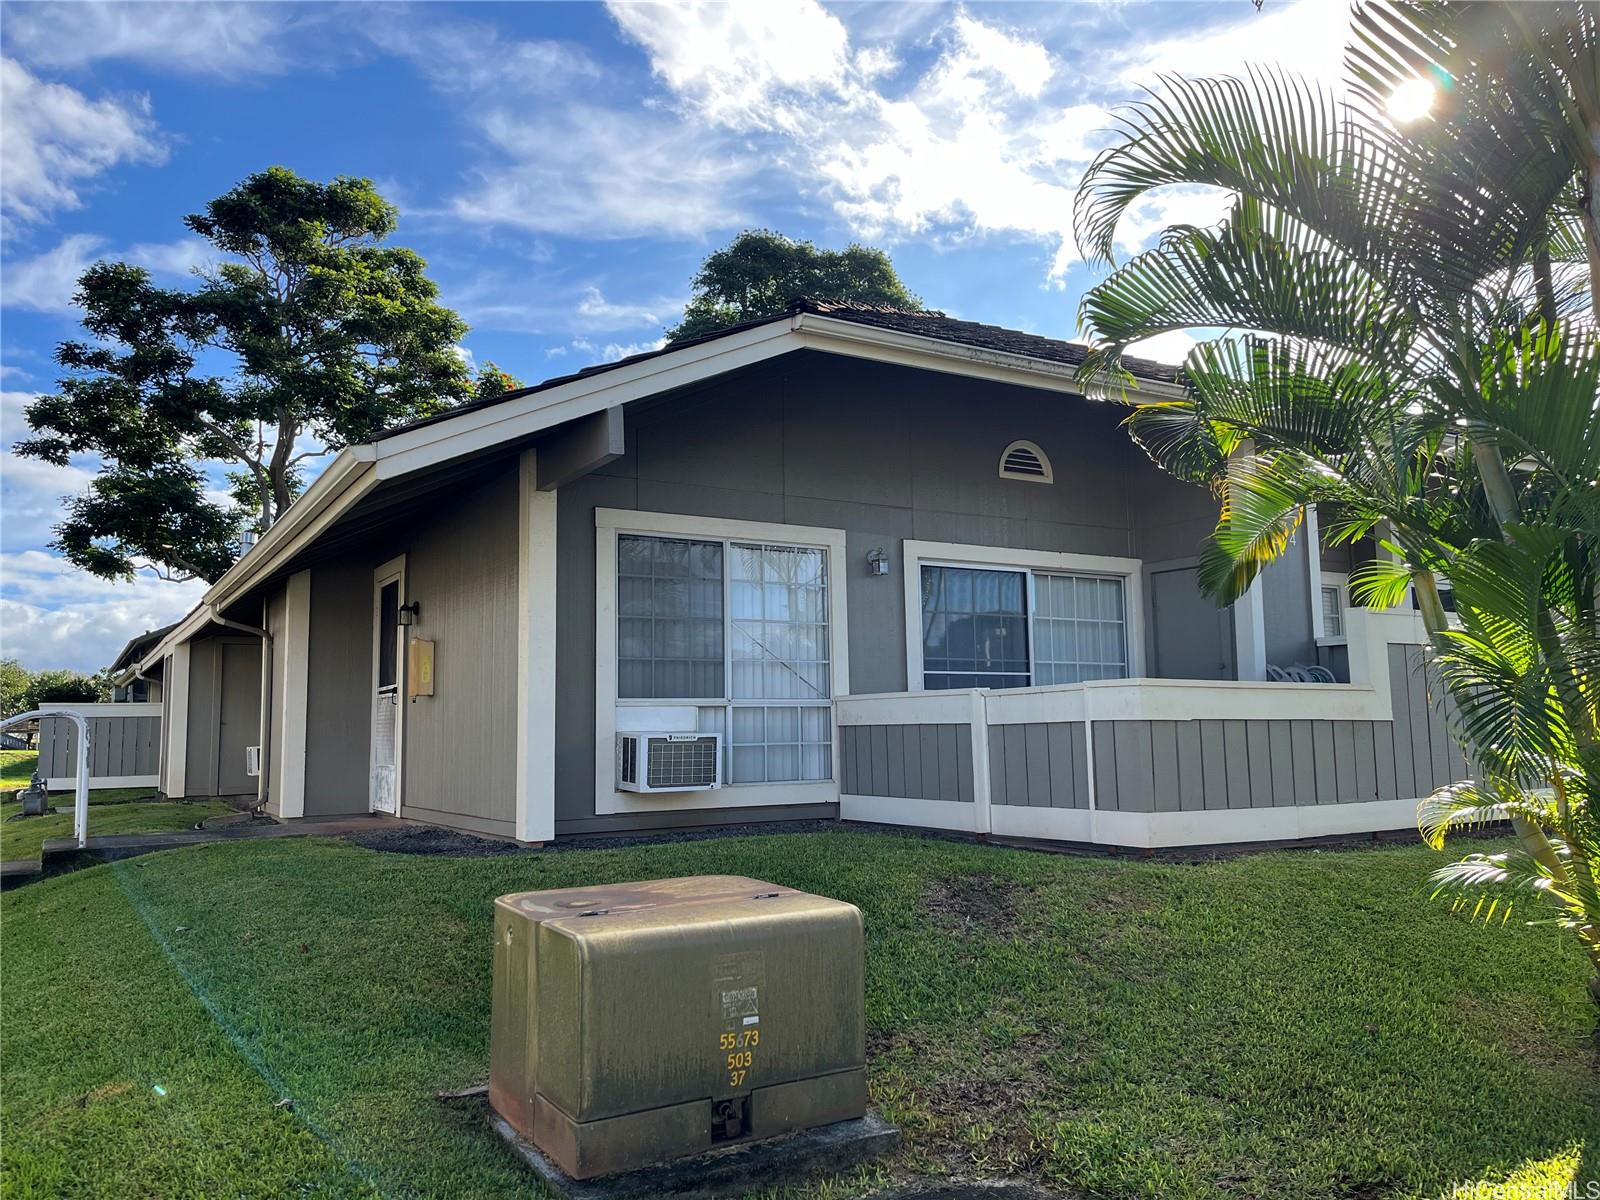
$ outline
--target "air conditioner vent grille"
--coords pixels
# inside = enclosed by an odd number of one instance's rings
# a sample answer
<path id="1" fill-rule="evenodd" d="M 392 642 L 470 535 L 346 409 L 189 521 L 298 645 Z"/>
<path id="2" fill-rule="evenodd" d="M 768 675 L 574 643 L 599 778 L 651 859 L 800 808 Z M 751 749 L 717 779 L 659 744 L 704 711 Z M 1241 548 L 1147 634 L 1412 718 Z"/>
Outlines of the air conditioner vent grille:
<path id="1" fill-rule="evenodd" d="M 616 754 L 617 786 L 624 791 L 644 792 L 697 791 L 715 789 L 721 787 L 721 739 L 719 734 L 662 733 L 618 733 Z"/>

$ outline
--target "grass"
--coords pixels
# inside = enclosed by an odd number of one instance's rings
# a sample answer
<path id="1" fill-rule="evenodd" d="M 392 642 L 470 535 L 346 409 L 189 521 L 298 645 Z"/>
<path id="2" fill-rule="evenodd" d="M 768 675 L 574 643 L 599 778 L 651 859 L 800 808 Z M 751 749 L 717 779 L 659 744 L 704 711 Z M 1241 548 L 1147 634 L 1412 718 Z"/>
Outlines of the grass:
<path id="1" fill-rule="evenodd" d="M 849 830 L 480 860 L 391 856 L 315 839 L 208 845 L 63 875 L 4 895 L 0 1160 L 8 1196 L 523 1196 L 531 1181 L 484 1126 L 482 1109 L 433 1099 L 486 1075 L 492 897 L 515 890 L 706 872 L 745 873 L 847 899 L 863 908 L 868 934 L 867 1002 L 873 1102 L 907 1134 L 893 1173 L 1015 1175 L 1067 1193 L 1150 1198 L 1447 1196 L 1456 1184 L 1512 1182 L 1522 1195 L 1600 1177 L 1600 1077 L 1595 1073 L 1596 1023 L 1579 954 L 1549 928 L 1479 928 L 1424 900 L 1420 881 L 1436 857 L 1422 848 L 1261 855 L 1197 867 L 1063 857 Z M 822 1188 L 834 1196 L 865 1189 L 883 1176 L 871 1173 Z"/>
<path id="2" fill-rule="evenodd" d="M 228 803 L 221 801 L 160 801 L 152 788 L 113 788 L 90 790 L 90 836 L 135 833 L 187 830 L 208 817 L 230 811 Z M 71 812 L 56 812 L 40 817 L 22 818 L 20 803 L 0 803 L 0 860 L 38 859 L 45 840 L 72 836 L 73 820 Z M 0 791 L 26 786 L 36 765 L 37 751 L 0 750 Z M 70 789 L 51 792 L 51 805 L 70 809 L 74 797 Z"/>
<path id="3" fill-rule="evenodd" d="M 27 786 L 37 765 L 38 755 L 37 750 L 0 749 L 0 790 Z"/>

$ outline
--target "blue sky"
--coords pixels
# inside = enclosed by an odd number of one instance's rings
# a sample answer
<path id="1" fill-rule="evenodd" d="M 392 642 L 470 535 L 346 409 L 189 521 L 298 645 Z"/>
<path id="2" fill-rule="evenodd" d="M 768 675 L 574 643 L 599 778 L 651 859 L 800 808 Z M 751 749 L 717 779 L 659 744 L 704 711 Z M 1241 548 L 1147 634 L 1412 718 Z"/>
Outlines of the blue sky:
<path id="1" fill-rule="evenodd" d="M 764 226 L 833 247 L 855 239 L 883 246 L 924 303 L 964 317 L 1071 338 L 1079 296 L 1092 277 L 1070 239 L 1072 188 L 1106 135 L 1111 112 L 1164 72 L 1213 75 L 1265 60 L 1329 80 L 1336 75 L 1345 6 L 1332 0 L 1192 3 L 822 5 L 810 0 L 756 0 L 732 5 L 574 4 L 5 4 L 0 109 L 0 653 L 33 666 L 101 667 L 133 633 L 180 617 L 204 589 L 143 576 L 131 584 L 96 580 L 64 564 L 47 546 L 63 495 L 81 489 L 95 462 L 54 469 L 10 454 L 29 398 L 53 388 L 52 348 L 77 330 L 70 300 L 77 274 L 99 257 L 133 260 L 173 286 L 213 259 L 180 220 L 251 172 L 278 163 L 311 177 L 369 176 L 402 211 L 397 241 L 423 253 L 447 303 L 473 326 L 462 351 L 531 382 L 652 346 L 680 311 L 699 260 L 744 227 Z M 1172 220 L 1209 220 L 1220 211 L 1216 196 L 1178 192 L 1136 207 L 1122 226 L 1122 252 L 1136 251 Z M 1144 350 L 1175 359 L 1186 346 L 1181 336 Z"/>

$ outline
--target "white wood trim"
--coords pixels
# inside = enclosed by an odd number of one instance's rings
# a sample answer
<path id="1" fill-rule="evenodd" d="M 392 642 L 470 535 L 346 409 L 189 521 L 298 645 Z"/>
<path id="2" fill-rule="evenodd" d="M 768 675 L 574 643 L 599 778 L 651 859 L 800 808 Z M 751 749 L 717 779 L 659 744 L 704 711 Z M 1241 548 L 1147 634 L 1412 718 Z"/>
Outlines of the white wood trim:
<path id="1" fill-rule="evenodd" d="M 973 780 L 974 829 L 981 835 L 991 832 L 991 788 L 987 704 L 987 695 L 982 689 L 969 692 L 970 699 L 968 732 Z"/>
<path id="2" fill-rule="evenodd" d="M 1315 504 L 1306 505 L 1304 520 L 1305 535 L 1307 540 L 1307 567 L 1311 590 L 1311 622 L 1314 640 L 1319 642 L 1327 635 L 1322 611 L 1319 581 L 1325 573 L 1321 568 L 1321 540 L 1318 511 Z"/>
<path id="3" fill-rule="evenodd" d="M 186 794 L 187 743 L 190 693 L 190 670 L 191 648 L 187 641 L 173 644 L 163 675 L 163 686 L 168 689 L 168 727 L 164 730 L 165 744 L 166 792 L 169 797 L 182 799 Z"/>
<path id="4" fill-rule="evenodd" d="M 159 788 L 160 777 L 157 773 L 144 775 L 102 776 L 90 775 L 90 791 L 100 789 L 146 787 Z M 46 787 L 52 790 L 64 790 L 76 787 L 76 776 L 71 777 L 51 778 L 46 780 Z"/>
<path id="5" fill-rule="evenodd" d="M 162 710 L 162 702 L 158 701 L 137 702 L 51 703 L 47 706 L 53 710 L 66 710 L 88 717 L 122 716 L 133 717 L 159 716 Z"/>
<path id="6" fill-rule="evenodd" d="M 846 536 L 844 530 L 686 515 L 596 508 L 595 812 L 598 816 L 657 811 L 832 803 L 837 801 L 840 770 L 838 699 L 847 693 L 849 680 Z M 761 541 L 822 549 L 827 553 L 831 689 L 835 710 L 832 714 L 832 780 L 728 785 L 715 790 L 648 795 L 620 792 L 615 789 L 616 677 L 616 541 L 619 533 Z"/>
<path id="7" fill-rule="evenodd" d="M 380 482 L 371 464 L 376 454 L 370 445 L 357 445 L 344 448 L 275 524 L 205 592 L 201 609 L 209 622 L 213 613 L 224 609 L 273 570 L 285 565 Z M 169 638 L 185 635 L 180 627 Z"/>
<path id="8" fill-rule="evenodd" d="M 276 699 L 279 715 L 279 752 L 275 755 L 277 771 L 272 787 L 280 820 L 303 817 L 305 800 L 310 641 L 311 571 L 305 570 L 289 576 L 285 585 L 284 626 L 280 639 L 283 645 L 283 674 L 281 693 Z"/>
<path id="9" fill-rule="evenodd" d="M 996 805 L 992 811 L 992 832 L 994 836 L 1089 843 L 1094 843 L 1095 813 L 1089 809 L 1067 809 Z"/>
<path id="10" fill-rule="evenodd" d="M 555 837 L 556 680 L 557 538 L 558 491 L 539 491 L 537 484 L 537 451 L 531 447 L 523 452 L 519 466 L 518 656 L 517 660 L 516 837 L 523 841 L 550 841 Z"/>
<path id="11" fill-rule="evenodd" d="M 401 606 L 409 603 L 407 588 L 406 554 L 401 554 L 377 566 L 373 573 L 372 608 L 372 669 L 368 697 L 369 757 L 369 811 L 376 811 L 371 809 L 371 782 L 376 750 L 375 740 L 371 735 L 372 719 L 372 705 L 378 693 L 381 645 L 381 626 L 380 609 L 382 590 L 389 582 L 398 582 L 398 595 Z M 395 692 L 396 696 L 395 757 L 395 816 L 403 816 L 403 797 L 405 772 L 404 749 L 404 732 L 406 709 L 407 626 L 397 625 L 396 636 Z"/>
<path id="12" fill-rule="evenodd" d="M 920 570 L 923 565 L 940 565 L 1008 568 L 1020 571 L 1037 571 L 1121 577 L 1124 585 L 1125 627 L 1129 677 L 1138 677 L 1144 669 L 1145 590 L 1141 560 L 1136 558 L 962 544 L 906 539 L 902 546 L 906 650 L 908 691 L 924 692 Z M 1029 587 L 1030 668 L 1033 658 L 1031 583 Z"/>
<path id="13" fill-rule="evenodd" d="M 839 698 L 835 703 L 836 719 L 840 725 L 962 724 L 972 720 L 971 697 L 976 691 L 952 689 L 917 693 L 897 693 L 877 695 L 853 695 Z"/>
<path id="14" fill-rule="evenodd" d="M 1400 830 L 1416 827 L 1417 799 L 1391 800 L 1315 805 L 1157 813 L 1099 812 L 1097 819 L 1100 844 L 1155 848 L 1287 840 Z"/>
<path id="15" fill-rule="evenodd" d="M 840 818 L 845 820 L 971 832 L 980 832 L 976 827 L 977 816 L 974 805 L 969 802 L 840 794 Z"/>

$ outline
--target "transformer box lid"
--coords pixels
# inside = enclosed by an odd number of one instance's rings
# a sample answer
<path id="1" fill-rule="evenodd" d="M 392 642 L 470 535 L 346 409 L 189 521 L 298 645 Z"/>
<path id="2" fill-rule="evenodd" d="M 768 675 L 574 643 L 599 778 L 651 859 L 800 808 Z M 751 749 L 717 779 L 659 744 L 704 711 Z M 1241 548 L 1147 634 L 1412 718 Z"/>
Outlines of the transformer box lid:
<path id="1" fill-rule="evenodd" d="M 864 1066 L 864 939 L 859 911 L 850 904 L 745 877 L 705 876 L 506 895 L 496 900 L 494 1006 L 491 1057 L 491 1100 L 513 1125 L 529 1130 L 535 1093 L 579 1123 L 697 1100 L 742 1096 L 755 1089 Z"/>

